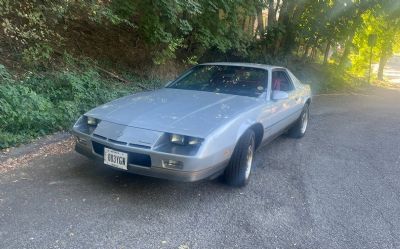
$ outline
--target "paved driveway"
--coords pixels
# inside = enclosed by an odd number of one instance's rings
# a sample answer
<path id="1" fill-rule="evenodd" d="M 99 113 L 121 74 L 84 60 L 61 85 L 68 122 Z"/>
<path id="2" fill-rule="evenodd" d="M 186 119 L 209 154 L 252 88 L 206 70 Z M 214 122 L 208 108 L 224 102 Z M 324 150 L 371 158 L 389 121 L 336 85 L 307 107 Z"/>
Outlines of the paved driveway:
<path id="1" fill-rule="evenodd" d="M 384 70 L 384 78 L 390 82 L 393 83 L 400 84 L 400 55 L 395 55 L 388 61 L 387 65 Z"/>
<path id="2" fill-rule="evenodd" d="M 258 151 L 252 181 L 247 187 L 239 189 L 230 188 L 217 181 L 208 181 L 188 184 L 150 178 L 128 174 L 100 166 L 73 152 L 61 154 L 51 153 L 31 159 L 28 164 L 0 174 L 0 248 L 308 248 L 400 248 L 400 90 L 372 88 L 355 94 L 317 96 L 312 106 L 309 131 L 303 139 L 297 140 L 282 137 Z"/>

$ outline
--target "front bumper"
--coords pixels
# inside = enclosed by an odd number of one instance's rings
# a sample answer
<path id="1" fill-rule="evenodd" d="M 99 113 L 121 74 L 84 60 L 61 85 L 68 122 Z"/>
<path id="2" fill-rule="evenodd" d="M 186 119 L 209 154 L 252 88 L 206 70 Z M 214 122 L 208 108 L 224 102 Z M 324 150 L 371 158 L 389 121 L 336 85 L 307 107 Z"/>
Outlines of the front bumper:
<path id="1" fill-rule="evenodd" d="M 153 177 L 179 181 L 190 182 L 198 181 L 204 179 L 211 179 L 222 173 L 228 163 L 229 160 L 225 160 L 221 162 L 216 162 L 210 158 L 202 158 L 164 153 L 144 148 L 128 148 L 125 146 L 121 146 L 108 141 L 98 139 L 92 136 L 76 132 L 73 132 L 78 139 L 75 148 L 77 152 L 105 165 L 103 161 L 103 155 L 96 153 L 93 148 L 93 142 L 101 144 L 108 148 L 126 152 L 139 153 L 149 155 L 151 159 L 151 165 L 147 166 L 143 166 L 131 164 L 128 165 L 128 172 Z M 188 169 L 184 167 L 182 170 L 178 169 L 172 169 L 163 167 L 162 160 L 170 160 L 168 159 L 181 161 L 190 168 Z"/>

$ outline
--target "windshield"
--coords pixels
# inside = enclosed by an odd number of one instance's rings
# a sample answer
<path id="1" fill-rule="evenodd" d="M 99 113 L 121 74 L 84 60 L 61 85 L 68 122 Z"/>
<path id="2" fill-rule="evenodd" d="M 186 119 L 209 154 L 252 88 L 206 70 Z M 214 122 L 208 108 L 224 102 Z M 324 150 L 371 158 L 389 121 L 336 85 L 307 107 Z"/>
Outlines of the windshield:
<path id="1" fill-rule="evenodd" d="M 266 90 L 267 76 L 267 71 L 263 69 L 237 66 L 215 65 L 199 65 L 190 70 L 188 74 L 169 85 L 167 88 L 183 89 L 188 90 L 204 91 L 229 94 L 256 97 L 262 94 Z"/>

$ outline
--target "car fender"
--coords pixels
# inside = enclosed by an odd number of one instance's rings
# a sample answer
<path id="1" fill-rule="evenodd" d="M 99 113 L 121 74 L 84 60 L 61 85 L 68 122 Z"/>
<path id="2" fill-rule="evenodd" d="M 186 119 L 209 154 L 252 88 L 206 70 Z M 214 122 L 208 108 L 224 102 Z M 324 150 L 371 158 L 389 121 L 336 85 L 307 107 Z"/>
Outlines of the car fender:
<path id="1" fill-rule="evenodd" d="M 257 114 L 259 109 L 257 108 L 241 115 L 230 121 L 215 131 L 206 138 L 204 145 L 199 153 L 200 153 L 206 156 L 213 151 L 217 154 L 223 155 L 224 158 L 228 157 L 230 158 L 237 143 L 243 134 L 251 127 L 259 122 Z"/>
<path id="2" fill-rule="evenodd" d="M 235 145 L 236 145 L 245 132 L 251 127 L 258 123 L 260 123 L 256 121 L 258 120 L 246 120 L 246 121 L 242 123 L 237 132 L 236 136 L 236 140 Z"/>

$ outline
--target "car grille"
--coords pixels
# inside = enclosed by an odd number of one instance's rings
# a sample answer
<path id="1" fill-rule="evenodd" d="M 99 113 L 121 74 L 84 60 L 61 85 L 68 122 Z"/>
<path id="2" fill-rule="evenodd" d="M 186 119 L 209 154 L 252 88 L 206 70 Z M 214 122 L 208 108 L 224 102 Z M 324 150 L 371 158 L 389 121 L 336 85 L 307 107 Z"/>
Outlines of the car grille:
<path id="1" fill-rule="evenodd" d="M 129 143 L 112 139 L 109 139 L 103 136 L 97 134 L 93 134 L 94 137 L 111 142 L 112 143 L 120 145 L 127 145 L 131 147 L 135 147 L 140 148 L 149 149 L 152 147 L 148 146 L 139 144 Z"/>
<path id="2" fill-rule="evenodd" d="M 117 150 L 123 152 L 124 152 L 128 154 L 128 164 L 135 165 L 137 165 L 145 167 L 150 167 L 151 165 L 151 160 L 150 156 L 145 154 L 133 152 L 129 152 L 121 150 Z M 93 149 L 95 153 L 100 155 L 103 156 L 104 156 L 104 145 L 94 141 L 92 141 Z"/>

